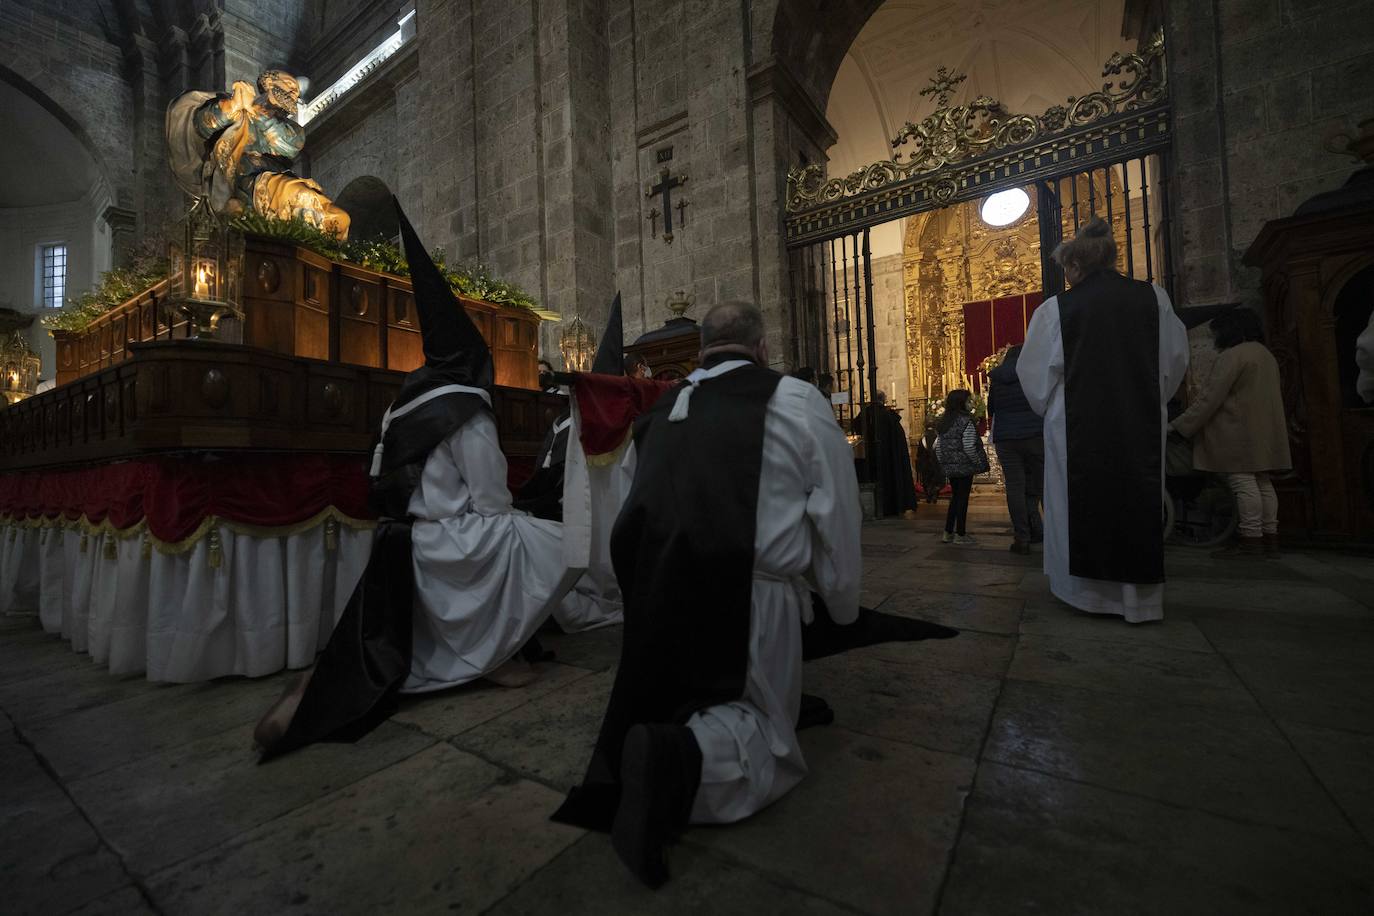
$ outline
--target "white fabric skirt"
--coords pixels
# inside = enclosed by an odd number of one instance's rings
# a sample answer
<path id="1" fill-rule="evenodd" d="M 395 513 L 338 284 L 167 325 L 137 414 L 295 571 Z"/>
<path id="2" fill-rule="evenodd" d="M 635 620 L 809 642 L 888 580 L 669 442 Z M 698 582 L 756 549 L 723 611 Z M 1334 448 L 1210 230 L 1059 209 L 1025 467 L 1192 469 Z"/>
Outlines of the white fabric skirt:
<path id="1" fill-rule="evenodd" d="M 79 532 L 31 529 L 0 530 L 0 613 L 37 612 L 45 630 L 70 641 L 75 651 L 86 652 L 116 675 L 145 673 L 150 681 L 193 682 L 231 675 L 256 676 L 310 665 L 328 638 L 368 561 L 374 532 L 337 526 L 337 547 L 327 548 L 323 524 L 308 531 L 284 537 L 254 537 L 220 527 L 221 563 L 211 567 L 209 539 L 202 539 L 186 553 L 170 555 L 154 550 L 145 558 L 141 538 L 120 539 L 106 534 L 89 536 L 83 552 Z M 107 541 L 113 542 L 114 557 L 107 556 Z"/>

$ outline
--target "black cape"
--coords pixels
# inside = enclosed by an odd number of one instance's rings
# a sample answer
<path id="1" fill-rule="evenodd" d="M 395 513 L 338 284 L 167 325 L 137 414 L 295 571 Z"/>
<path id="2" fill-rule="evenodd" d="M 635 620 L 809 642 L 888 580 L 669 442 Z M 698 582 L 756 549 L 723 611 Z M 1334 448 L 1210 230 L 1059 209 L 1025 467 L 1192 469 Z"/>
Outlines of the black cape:
<path id="1" fill-rule="evenodd" d="M 606 712 L 583 784 L 573 790 L 552 819 L 590 829 L 609 830 L 619 801 L 620 752 L 626 732 L 636 723 L 682 723 L 701 708 L 741 698 L 747 678 L 756 519 L 766 409 L 781 377 L 767 369 L 748 365 L 701 383 L 692 396 L 688 418 L 677 424 L 667 420 L 679 390 L 673 389 L 635 423 L 636 475 L 612 534 L 612 560 L 624 599 L 622 654 Z M 956 635 L 954 630 L 865 610 L 854 627 L 835 625 L 820 602 L 815 625 L 804 630 L 803 658 L 817 658 L 876 642 Z M 817 697 L 805 697 L 801 716 L 823 723 L 829 710 Z M 705 492 L 714 494 L 708 505 L 699 496 Z"/>
<path id="2" fill-rule="evenodd" d="M 282 738 L 263 752 L 262 762 L 318 740 L 356 740 L 390 715 L 395 705 L 394 698 L 410 669 L 414 585 L 409 502 L 431 451 L 480 411 L 491 412 L 488 403 L 476 390 L 489 390 L 493 383 L 494 368 L 489 348 L 424 249 L 398 202 L 396 206 L 406 251 L 423 340 L 425 364 L 407 374 L 390 409 L 392 418 L 380 436 L 380 456 L 375 456 L 370 501 L 380 520 L 368 564 L 316 665 L 302 700 Z M 451 385 L 465 386 L 470 391 L 437 391 Z"/>
<path id="3" fill-rule="evenodd" d="M 917 500 L 908 445 L 898 412 L 886 406 L 871 403 L 865 406 L 854 419 L 852 431 L 867 438 L 873 450 L 874 457 L 867 462 L 868 478 L 877 483 L 882 501 L 881 514 L 886 517 L 892 517 L 917 508 Z"/>
<path id="4" fill-rule="evenodd" d="M 1163 474 L 1161 450 L 1162 423 L 1159 396 L 1159 307 L 1153 285 L 1108 270 L 1095 273 L 1057 297 L 1064 355 L 1064 389 L 1066 424 L 1069 572 L 1077 577 L 1137 584 L 1164 582 L 1163 542 L 1160 535 Z"/>
<path id="5" fill-rule="evenodd" d="M 566 461 L 571 425 L 559 427 L 569 421 L 571 415 L 565 412 L 557 418 L 546 434 L 536 460 L 534 473 L 521 487 L 513 502 L 514 508 L 527 512 L 538 518 L 562 522 L 563 508 L 562 504 Z"/>

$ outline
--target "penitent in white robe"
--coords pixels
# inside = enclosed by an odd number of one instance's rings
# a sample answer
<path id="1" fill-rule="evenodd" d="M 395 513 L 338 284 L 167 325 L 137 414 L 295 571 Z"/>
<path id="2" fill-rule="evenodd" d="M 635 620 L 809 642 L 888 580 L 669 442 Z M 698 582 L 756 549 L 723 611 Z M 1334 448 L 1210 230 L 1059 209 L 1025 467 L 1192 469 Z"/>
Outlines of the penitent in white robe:
<path id="1" fill-rule="evenodd" d="M 1043 498 L 1044 514 L 1044 569 L 1054 596 L 1085 612 L 1117 615 L 1132 623 L 1163 619 L 1164 584 L 1140 585 L 1076 577 L 1069 573 L 1068 472 L 1064 386 L 1064 355 L 1057 296 L 1042 303 L 1033 316 L 1017 366 L 1022 388 L 1032 408 L 1044 418 L 1045 462 Z M 1167 402 L 1180 387 L 1189 362 L 1189 345 L 1186 328 L 1176 315 L 1166 291 L 1156 285 L 1155 290 L 1159 309 L 1160 459 L 1162 463 L 1168 422 Z"/>
<path id="2" fill-rule="evenodd" d="M 533 518 L 512 508 L 505 456 L 501 453 L 494 419 L 485 412 L 477 413 L 431 452 L 408 508 L 415 519 L 412 528 L 415 603 L 411 670 L 401 692 L 425 692 L 466 683 L 489 673 L 511 658 L 541 626 L 580 571 L 568 574 L 563 559 L 561 526 L 556 522 Z"/>
<path id="3" fill-rule="evenodd" d="M 740 701 L 709 707 L 693 715 L 687 723 L 703 752 L 702 776 L 691 816 L 692 823 L 729 823 L 747 817 L 781 797 L 805 776 L 806 767 L 795 731 L 802 689 L 801 626 L 812 618 L 810 589 L 822 595 L 835 622 L 852 623 L 858 616 L 861 565 L 859 535 L 861 516 L 852 450 L 836 423 L 829 403 L 813 385 L 784 376 L 768 405 L 765 422 L 757 517 L 749 660 L 745 692 Z M 732 361 L 715 368 L 723 373 L 742 364 Z"/>

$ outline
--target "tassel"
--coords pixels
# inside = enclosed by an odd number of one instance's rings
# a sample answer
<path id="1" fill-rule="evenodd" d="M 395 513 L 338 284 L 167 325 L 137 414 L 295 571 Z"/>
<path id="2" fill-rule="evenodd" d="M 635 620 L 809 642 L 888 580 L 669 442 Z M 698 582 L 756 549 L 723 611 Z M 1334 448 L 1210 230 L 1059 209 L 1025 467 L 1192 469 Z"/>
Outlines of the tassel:
<path id="1" fill-rule="evenodd" d="M 116 541 L 116 535 L 112 533 L 106 536 L 104 547 L 104 555 L 107 560 L 116 560 L 118 557 Z"/>
<path id="2" fill-rule="evenodd" d="M 88 552 L 88 544 L 89 536 L 87 532 L 83 531 L 81 535 L 79 546 L 80 552 L 84 554 Z"/>
<path id="3" fill-rule="evenodd" d="M 152 542 L 149 536 L 145 533 L 142 538 L 141 553 L 143 559 L 151 559 L 152 553 Z"/>
<path id="4" fill-rule="evenodd" d="M 48 534 L 48 528 L 45 526 L 40 529 L 40 545 L 46 545 Z"/>
<path id="5" fill-rule="evenodd" d="M 698 383 L 688 383 L 680 392 L 669 415 L 669 422 L 682 422 L 688 417 L 690 398 Z"/>
<path id="6" fill-rule="evenodd" d="M 221 539 L 217 528 L 212 527 L 208 534 L 209 550 L 208 554 L 209 566 L 214 569 L 221 568 L 223 559 Z"/>
<path id="7" fill-rule="evenodd" d="M 326 550 L 330 552 L 336 551 L 338 547 L 338 523 L 335 519 L 331 518 L 326 520 L 324 533 Z"/>

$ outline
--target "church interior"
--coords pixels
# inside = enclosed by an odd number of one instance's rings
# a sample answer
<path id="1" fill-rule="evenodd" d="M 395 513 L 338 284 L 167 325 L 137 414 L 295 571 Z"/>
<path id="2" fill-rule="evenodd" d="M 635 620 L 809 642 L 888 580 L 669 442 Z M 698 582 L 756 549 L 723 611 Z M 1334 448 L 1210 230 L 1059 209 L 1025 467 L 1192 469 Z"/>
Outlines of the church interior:
<path id="1" fill-rule="evenodd" d="M 13 913 L 438 912 L 524 913 L 1368 913 L 1374 904 L 1374 170 L 1374 1 L 1321 0 L 4 0 L 0 14 L 0 382 L 0 893 Z M 858 612 L 903 627 L 792 662 L 805 691 L 787 712 L 805 780 L 735 823 L 699 820 L 671 848 L 671 880 L 657 889 L 629 864 L 620 836 L 551 816 L 597 760 L 633 645 L 634 594 L 613 554 L 656 415 L 679 428 L 714 404 L 709 314 L 745 306 L 761 315 L 762 337 L 728 354 L 805 393 L 840 446 L 859 565 Z M 399 520 L 414 525 L 438 440 L 394 473 L 404 431 L 427 402 L 458 427 L 488 420 L 498 508 L 535 561 L 481 565 L 481 638 L 527 625 L 503 604 L 553 589 L 530 636 L 440 690 L 392 686 L 368 719 L 275 760 L 262 728 L 288 697 L 315 711 L 346 629 L 371 645 L 379 626 L 356 620 Z M 1070 601 L 1056 576 L 1054 526 L 1099 517 L 1132 524 L 1126 496 L 1074 502 L 1079 446 L 1141 400 L 1065 366 L 1123 364 L 1147 351 L 1162 458 L 1104 440 L 1085 448 L 1126 493 L 1147 464 L 1149 551 L 1161 555 L 1162 579 L 1092 576 L 1165 597 L 1144 619 Z M 1221 467 L 1204 432 L 1182 434 L 1243 346 L 1257 352 L 1281 465 Z M 1157 333 L 1103 348 L 1070 334 L 1095 275 L 1070 266 L 1091 224 L 1111 248 L 1109 272 L 1161 305 Z M 403 601 L 384 627 L 418 663 L 425 650 L 419 538 Z M 1044 474 L 1010 458 L 1007 384 L 1030 407 Z M 1026 365 L 1054 337 L 1062 400 L 1037 407 Z M 983 465 L 957 475 L 941 449 L 960 408 Z M 435 301 L 457 322 L 469 352 L 441 356 Z M 807 628 L 824 589 L 797 574 Z M 1229 434 L 1254 446 L 1261 423 L 1247 413 Z M 1162 381 L 1175 325 L 1182 381 Z M 696 501 L 722 521 L 735 512 L 712 491 Z M 813 525 L 817 557 L 843 554 Z M 378 495 L 407 479 L 399 511 Z M 1056 460 L 1071 496 L 1055 508 Z M 768 520 L 756 462 L 759 532 Z M 1254 328 L 1237 346 L 1220 327 Z M 813 482 L 800 501 L 832 498 Z"/>

